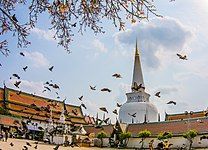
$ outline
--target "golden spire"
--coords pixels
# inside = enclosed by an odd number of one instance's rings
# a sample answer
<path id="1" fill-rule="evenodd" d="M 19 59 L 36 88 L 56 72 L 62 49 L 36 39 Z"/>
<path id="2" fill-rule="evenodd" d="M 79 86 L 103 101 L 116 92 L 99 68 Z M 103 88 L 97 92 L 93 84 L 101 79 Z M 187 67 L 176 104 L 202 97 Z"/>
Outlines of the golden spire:
<path id="1" fill-rule="evenodd" d="M 135 55 L 139 55 L 137 43 L 137 37 L 136 39 L 136 48 Z"/>
<path id="2" fill-rule="evenodd" d="M 134 64 L 133 75 L 132 86 L 133 88 L 135 84 L 139 85 L 141 84 L 144 88 L 144 84 L 142 71 L 139 52 L 137 45 L 137 39 L 136 41 L 136 48 L 135 53 Z M 136 91 L 134 90 L 132 89 L 132 91 Z"/>

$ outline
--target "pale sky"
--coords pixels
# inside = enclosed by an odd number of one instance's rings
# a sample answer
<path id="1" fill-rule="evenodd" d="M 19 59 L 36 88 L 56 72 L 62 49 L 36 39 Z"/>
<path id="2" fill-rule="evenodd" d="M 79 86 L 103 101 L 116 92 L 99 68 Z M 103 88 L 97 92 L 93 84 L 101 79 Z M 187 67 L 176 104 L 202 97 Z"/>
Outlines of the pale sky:
<path id="1" fill-rule="evenodd" d="M 163 18 L 150 17 L 149 22 L 145 21 L 134 24 L 127 23 L 126 30 L 121 32 L 113 26 L 110 21 L 106 21 L 102 24 L 105 30 L 105 34 L 94 35 L 91 31 L 87 30 L 83 35 L 74 31 L 75 35 L 70 48 L 73 53 L 69 54 L 61 47 L 57 47 L 56 41 L 52 39 L 53 31 L 48 31 L 49 25 L 49 20 L 45 14 L 41 15 L 37 26 L 31 33 L 29 38 L 32 43 L 28 48 L 17 48 L 16 44 L 15 37 L 10 38 L 10 46 L 11 52 L 8 58 L 0 54 L 0 63 L 3 65 L 0 68 L 0 79 L 2 88 L 4 79 L 9 88 L 15 88 L 12 83 L 16 80 L 9 79 L 12 74 L 16 73 L 20 75 L 22 82 L 19 89 L 27 92 L 52 98 L 56 98 L 55 91 L 42 93 L 43 87 L 43 83 L 50 80 L 60 85 L 60 100 L 67 98 L 67 103 L 76 105 L 80 105 L 79 97 L 83 95 L 83 101 L 89 109 L 83 110 L 84 114 L 96 115 L 97 111 L 102 117 L 102 113 L 98 107 L 106 106 L 110 112 L 107 116 L 114 118 L 116 117 L 112 112 L 116 107 L 116 102 L 122 103 L 126 102 L 126 98 L 125 93 L 130 91 L 130 86 L 132 81 L 133 63 L 134 59 L 133 55 L 135 48 L 135 41 L 137 36 L 141 54 L 143 74 L 147 92 L 151 94 L 150 101 L 156 105 L 163 118 L 164 118 L 164 112 L 171 113 L 178 113 L 191 110 L 198 111 L 206 109 L 208 105 L 208 97 L 207 93 L 208 79 L 208 53 L 207 49 L 208 45 L 207 38 L 208 40 L 208 0 L 177 0 L 173 3 L 168 0 L 159 0 L 155 2 L 159 14 L 163 15 Z M 188 54 L 188 61 L 179 60 L 175 53 Z M 112 93 L 106 93 L 99 90 L 105 86 L 111 89 Z M 121 79 L 116 79 L 111 76 L 115 73 L 119 73 L 124 77 Z M 170 106 L 165 103 L 171 100 L 178 102 L 176 106 Z M 161 91 L 161 99 L 154 96 L 155 91 Z M 16 17 L 21 19 L 24 18 L 20 9 Z M 92 92 L 89 88 L 89 85 L 96 86 L 97 90 Z M 54 67 L 53 72 L 49 72 L 48 68 L 53 65 Z M 27 55 L 24 57 L 20 56 L 18 52 L 23 52 Z M 21 69 L 27 65 L 29 66 L 26 72 Z"/>

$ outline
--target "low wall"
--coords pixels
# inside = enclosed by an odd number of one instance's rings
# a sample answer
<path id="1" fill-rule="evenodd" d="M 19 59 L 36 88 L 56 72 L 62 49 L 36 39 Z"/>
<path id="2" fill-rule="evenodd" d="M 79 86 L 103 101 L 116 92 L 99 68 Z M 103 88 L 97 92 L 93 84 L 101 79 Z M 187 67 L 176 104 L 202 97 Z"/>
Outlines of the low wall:
<path id="1" fill-rule="evenodd" d="M 173 148 L 175 148 L 182 147 L 184 143 L 188 148 L 189 144 L 188 140 L 187 140 L 181 136 L 177 136 L 179 137 L 171 137 L 173 138 L 169 139 L 170 143 L 174 144 L 170 147 Z M 199 136 L 195 137 L 195 138 L 193 142 L 193 147 L 199 147 L 208 148 L 208 139 L 204 139 L 200 141 L 200 137 L 202 136 Z M 141 138 L 130 138 L 128 144 L 128 146 L 126 147 L 133 148 L 140 148 L 141 146 L 141 142 L 140 144 Z M 162 141 L 157 140 L 159 139 L 154 138 L 148 138 L 146 139 L 145 139 L 144 143 L 144 147 L 148 149 L 149 143 L 152 139 L 154 139 L 154 144 L 153 142 L 154 148 L 156 148 L 158 143 Z"/>

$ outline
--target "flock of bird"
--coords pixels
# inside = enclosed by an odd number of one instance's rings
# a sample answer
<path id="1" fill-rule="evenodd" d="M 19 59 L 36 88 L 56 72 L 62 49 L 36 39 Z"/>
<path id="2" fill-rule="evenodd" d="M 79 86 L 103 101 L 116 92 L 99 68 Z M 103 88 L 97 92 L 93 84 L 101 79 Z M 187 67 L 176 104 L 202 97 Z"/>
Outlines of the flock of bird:
<path id="1" fill-rule="evenodd" d="M 53 82 L 51 79 L 50 81 L 46 81 L 43 86 L 44 87 L 44 91 L 43 89 L 42 93 L 47 92 L 51 92 L 53 88 L 55 90 L 60 90 L 60 88 L 58 84 L 54 83 Z M 16 88 L 20 88 L 21 80 L 20 76 L 18 74 L 14 73 L 10 79 L 15 78 L 13 79 L 17 79 L 14 84 L 14 85 Z M 137 91 L 141 89 L 145 89 L 145 87 L 141 84 L 137 85 L 139 84 L 135 82 L 132 88 L 132 90 L 133 90 Z M 83 97 L 84 97 L 83 95 L 77 98 L 81 101 L 81 102 L 80 106 L 84 108 L 85 109 L 87 109 L 86 105 L 83 102 Z M 188 56 L 177 53 L 178 58 L 182 60 L 187 60 L 187 57 Z M 112 92 L 112 90 L 106 87 L 104 87 L 99 90 L 102 92 Z M 121 74 L 117 73 L 116 73 L 111 76 L 118 79 L 122 78 Z M 108 111 L 106 107 L 100 107 L 99 109 L 104 112 L 107 113 L 108 113 Z M 155 93 L 155 95 L 156 97 L 161 98 L 161 92 L 159 91 Z M 94 86 L 90 85 L 89 88 L 93 91 L 97 90 L 96 86 Z M 174 101 L 169 101 L 165 104 L 171 104 L 176 105 L 176 102 Z M 51 66 L 47 69 L 51 72 L 53 72 L 54 68 L 54 66 Z M 117 109 L 112 110 L 113 114 L 118 115 L 118 113 Z M 58 91 L 55 91 L 57 97 L 55 98 L 60 99 L 60 97 Z M 22 68 L 24 72 L 25 71 L 26 72 L 28 68 L 28 66 L 26 66 Z M 132 117 L 136 117 L 136 113 L 132 114 L 127 114 Z M 23 57 L 27 56 L 22 52 L 18 53 Z M 121 107 L 122 105 L 118 103 L 117 102 L 117 107 Z M 17 94 L 20 95 L 21 93 L 21 89 Z M 77 115 L 77 112 L 75 111 L 73 111 L 74 114 Z M 1 63 L 0 65 L 2 66 Z M 106 122 L 105 120 L 104 122 Z"/>

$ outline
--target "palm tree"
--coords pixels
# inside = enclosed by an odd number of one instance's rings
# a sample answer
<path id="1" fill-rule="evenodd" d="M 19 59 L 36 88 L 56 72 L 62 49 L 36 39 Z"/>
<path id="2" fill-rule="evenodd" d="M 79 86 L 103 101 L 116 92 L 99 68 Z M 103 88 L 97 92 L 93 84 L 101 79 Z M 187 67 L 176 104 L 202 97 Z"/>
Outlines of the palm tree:
<path id="1" fill-rule="evenodd" d="M 197 135 L 198 134 L 196 130 L 191 130 L 187 131 L 187 132 L 183 134 L 183 137 L 189 141 L 189 150 L 191 150 L 193 142 L 193 140 Z"/>
<path id="2" fill-rule="evenodd" d="M 148 137 L 150 137 L 151 133 L 149 130 L 144 130 L 142 132 L 141 130 L 138 134 L 138 137 L 142 139 L 140 143 L 142 143 L 141 148 L 142 150 L 144 147 L 144 140 Z"/>
<path id="3" fill-rule="evenodd" d="M 106 138 L 107 136 L 107 134 L 103 131 L 102 131 L 97 134 L 97 138 L 101 140 L 101 144 L 100 147 L 103 147 L 103 138 Z"/>

